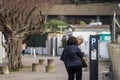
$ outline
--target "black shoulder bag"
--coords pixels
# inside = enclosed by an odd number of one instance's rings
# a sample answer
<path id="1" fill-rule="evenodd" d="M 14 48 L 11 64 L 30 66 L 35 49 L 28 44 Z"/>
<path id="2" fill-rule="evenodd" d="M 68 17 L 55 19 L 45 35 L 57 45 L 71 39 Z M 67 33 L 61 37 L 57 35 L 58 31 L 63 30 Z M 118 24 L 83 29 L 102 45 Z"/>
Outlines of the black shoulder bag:
<path id="1" fill-rule="evenodd" d="M 87 67 L 87 63 L 86 62 L 83 58 L 81 59 L 82 65 L 83 68 Z"/>

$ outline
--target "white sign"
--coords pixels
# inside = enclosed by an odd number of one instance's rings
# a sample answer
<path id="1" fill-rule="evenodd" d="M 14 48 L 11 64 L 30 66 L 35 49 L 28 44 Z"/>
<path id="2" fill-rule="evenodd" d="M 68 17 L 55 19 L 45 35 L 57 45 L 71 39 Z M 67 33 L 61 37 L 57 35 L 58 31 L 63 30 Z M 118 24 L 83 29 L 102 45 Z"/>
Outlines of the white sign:
<path id="1" fill-rule="evenodd" d="M 97 60 L 97 56 L 96 45 L 96 38 L 92 38 L 91 41 L 92 48 L 91 53 L 91 60 Z"/>
<path id="2" fill-rule="evenodd" d="M 91 60 L 97 60 L 97 56 L 96 49 L 95 49 L 91 51 Z"/>

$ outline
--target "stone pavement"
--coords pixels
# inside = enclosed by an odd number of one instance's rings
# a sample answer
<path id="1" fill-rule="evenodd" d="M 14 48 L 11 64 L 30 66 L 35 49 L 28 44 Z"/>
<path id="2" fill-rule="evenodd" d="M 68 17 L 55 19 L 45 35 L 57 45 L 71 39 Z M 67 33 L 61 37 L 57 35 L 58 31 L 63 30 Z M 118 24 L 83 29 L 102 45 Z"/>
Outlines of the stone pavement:
<path id="1" fill-rule="evenodd" d="M 67 75 L 63 62 L 58 59 L 61 57 L 55 57 L 41 56 L 37 56 L 35 59 L 34 57 L 29 55 L 24 55 L 26 56 L 22 56 L 22 61 L 25 66 L 28 66 L 24 69 L 19 70 L 21 71 L 15 72 L 10 72 L 10 74 L 8 74 L 0 75 L 0 80 L 67 80 Z M 46 65 L 47 63 L 47 59 L 51 59 L 54 58 L 55 62 L 55 72 L 51 73 L 46 73 L 45 70 L 45 65 L 41 66 L 41 71 L 39 72 L 32 72 L 32 70 L 30 66 L 32 66 L 32 63 L 38 63 L 41 58 L 46 60 Z M 103 65 L 100 64 L 99 67 L 99 80 L 102 80 L 102 74 L 101 72 L 105 69 Z M 89 71 L 83 71 L 83 79 L 81 80 L 89 80 Z"/>

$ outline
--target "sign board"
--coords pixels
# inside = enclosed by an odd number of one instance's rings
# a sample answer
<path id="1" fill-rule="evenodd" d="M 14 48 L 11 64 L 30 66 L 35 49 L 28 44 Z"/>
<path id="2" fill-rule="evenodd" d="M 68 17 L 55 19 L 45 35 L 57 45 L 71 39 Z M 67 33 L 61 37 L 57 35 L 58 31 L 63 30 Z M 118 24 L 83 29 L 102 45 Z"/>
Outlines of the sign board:
<path id="1" fill-rule="evenodd" d="M 90 62 L 90 80 L 98 80 L 98 42 L 99 36 L 97 35 L 90 35 L 90 41 L 89 46 L 90 44 L 90 50 L 89 48 L 90 52 L 89 50 L 90 56 L 89 58 Z"/>
<path id="2" fill-rule="evenodd" d="M 100 41 L 105 42 L 110 42 L 111 40 L 111 35 L 109 34 L 100 34 Z"/>

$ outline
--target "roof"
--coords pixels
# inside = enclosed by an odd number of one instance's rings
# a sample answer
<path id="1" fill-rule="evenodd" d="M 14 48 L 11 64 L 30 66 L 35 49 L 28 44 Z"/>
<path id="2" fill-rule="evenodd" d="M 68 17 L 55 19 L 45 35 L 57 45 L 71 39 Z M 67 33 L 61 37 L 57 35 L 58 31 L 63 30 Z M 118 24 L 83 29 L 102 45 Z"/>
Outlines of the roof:
<path id="1" fill-rule="evenodd" d="M 101 28 L 108 29 L 110 26 L 111 25 L 72 25 L 76 28 L 85 28 L 83 29 L 91 28 L 95 28 L 93 29 L 98 28 L 96 29 Z"/>
<path id="2" fill-rule="evenodd" d="M 110 25 L 91 25 L 93 26 L 88 25 L 84 26 L 78 25 L 73 25 L 76 32 L 77 31 L 110 31 Z"/>
<path id="3" fill-rule="evenodd" d="M 74 5 L 65 5 L 67 4 L 61 5 L 54 5 L 49 15 L 113 15 L 113 11 L 118 12 L 116 13 L 120 14 L 120 10 L 118 6 L 118 4 L 112 3 L 102 3 L 104 4 L 100 3 L 102 4 L 99 3 L 97 4 L 88 4 Z"/>

